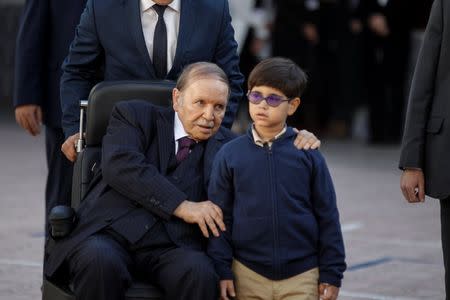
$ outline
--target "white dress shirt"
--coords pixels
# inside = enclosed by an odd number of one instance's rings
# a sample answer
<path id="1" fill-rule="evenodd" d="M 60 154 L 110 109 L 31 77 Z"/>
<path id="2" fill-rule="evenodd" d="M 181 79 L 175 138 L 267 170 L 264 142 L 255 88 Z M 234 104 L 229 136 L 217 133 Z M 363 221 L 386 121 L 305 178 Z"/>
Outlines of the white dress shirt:
<path id="1" fill-rule="evenodd" d="M 180 16 L 180 0 L 173 0 L 166 9 L 164 13 L 164 19 L 167 31 L 167 47 L 168 51 L 167 60 L 167 68 L 168 72 L 171 70 L 173 63 L 176 51 L 179 28 Z M 146 46 L 150 57 L 153 61 L 153 43 L 155 27 L 158 20 L 158 15 L 152 6 L 156 4 L 153 0 L 140 0 L 141 18 L 142 28 Z"/>

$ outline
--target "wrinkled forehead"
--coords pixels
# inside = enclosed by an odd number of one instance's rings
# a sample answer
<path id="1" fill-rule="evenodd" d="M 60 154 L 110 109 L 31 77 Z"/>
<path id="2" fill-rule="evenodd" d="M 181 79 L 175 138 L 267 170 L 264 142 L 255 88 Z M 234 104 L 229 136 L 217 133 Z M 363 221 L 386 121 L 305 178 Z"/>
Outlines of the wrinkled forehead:
<path id="1" fill-rule="evenodd" d="M 192 88 L 192 87 L 194 83 L 194 87 L 199 87 L 199 86 L 207 88 L 207 87 L 212 86 L 223 86 L 227 89 L 227 93 L 229 89 L 228 83 L 224 81 L 221 77 L 216 74 L 197 74 L 193 71 L 187 78 L 186 82 L 181 91 L 188 90 L 186 89 Z"/>

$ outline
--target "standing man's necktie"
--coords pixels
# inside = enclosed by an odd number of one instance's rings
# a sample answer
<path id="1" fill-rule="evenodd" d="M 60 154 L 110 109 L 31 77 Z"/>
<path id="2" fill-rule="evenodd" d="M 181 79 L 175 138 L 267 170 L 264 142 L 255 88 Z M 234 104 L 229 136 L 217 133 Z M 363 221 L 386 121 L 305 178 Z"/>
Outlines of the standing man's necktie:
<path id="1" fill-rule="evenodd" d="M 154 37 L 153 44 L 153 63 L 158 79 L 164 79 L 167 74 L 167 33 L 166 26 L 163 15 L 165 10 L 168 6 L 155 4 L 153 7 L 158 15 L 158 20 L 155 27 Z"/>
<path id="2" fill-rule="evenodd" d="M 190 150 L 192 147 L 196 142 L 192 139 L 188 137 L 183 137 L 178 140 L 178 151 L 176 155 L 177 162 L 179 163 L 186 159 L 189 154 Z"/>

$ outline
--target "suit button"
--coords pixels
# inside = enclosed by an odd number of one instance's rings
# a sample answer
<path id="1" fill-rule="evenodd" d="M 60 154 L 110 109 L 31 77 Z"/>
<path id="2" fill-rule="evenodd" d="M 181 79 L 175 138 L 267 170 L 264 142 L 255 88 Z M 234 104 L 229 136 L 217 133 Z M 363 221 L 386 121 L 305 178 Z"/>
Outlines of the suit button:
<path id="1" fill-rule="evenodd" d="M 151 227 L 147 224 L 146 226 L 145 224 L 145 230 L 147 230 L 147 232 L 150 228 Z"/>
<path id="2" fill-rule="evenodd" d="M 179 177 L 175 176 L 172 176 L 172 177 L 175 181 L 179 181 Z"/>

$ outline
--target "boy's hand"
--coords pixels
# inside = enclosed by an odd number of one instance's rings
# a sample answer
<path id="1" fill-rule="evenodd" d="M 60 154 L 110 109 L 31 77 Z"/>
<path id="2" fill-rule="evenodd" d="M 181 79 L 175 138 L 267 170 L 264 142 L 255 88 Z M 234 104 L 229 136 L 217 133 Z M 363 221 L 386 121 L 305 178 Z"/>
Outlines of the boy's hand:
<path id="1" fill-rule="evenodd" d="M 339 290 L 339 288 L 335 286 L 325 283 L 320 283 L 319 286 L 319 299 L 322 300 L 336 300 L 338 296 Z"/>
<path id="2" fill-rule="evenodd" d="M 230 297 L 233 298 L 236 296 L 235 293 L 234 283 L 233 280 L 221 280 L 220 283 L 220 291 L 221 295 L 220 300 L 230 300 Z"/>
<path id="3" fill-rule="evenodd" d="M 321 141 L 312 133 L 306 130 L 302 130 L 300 131 L 294 128 L 295 132 L 297 132 L 297 136 L 294 142 L 295 147 L 300 150 L 304 150 L 315 149 L 319 148 L 321 144 Z"/>

